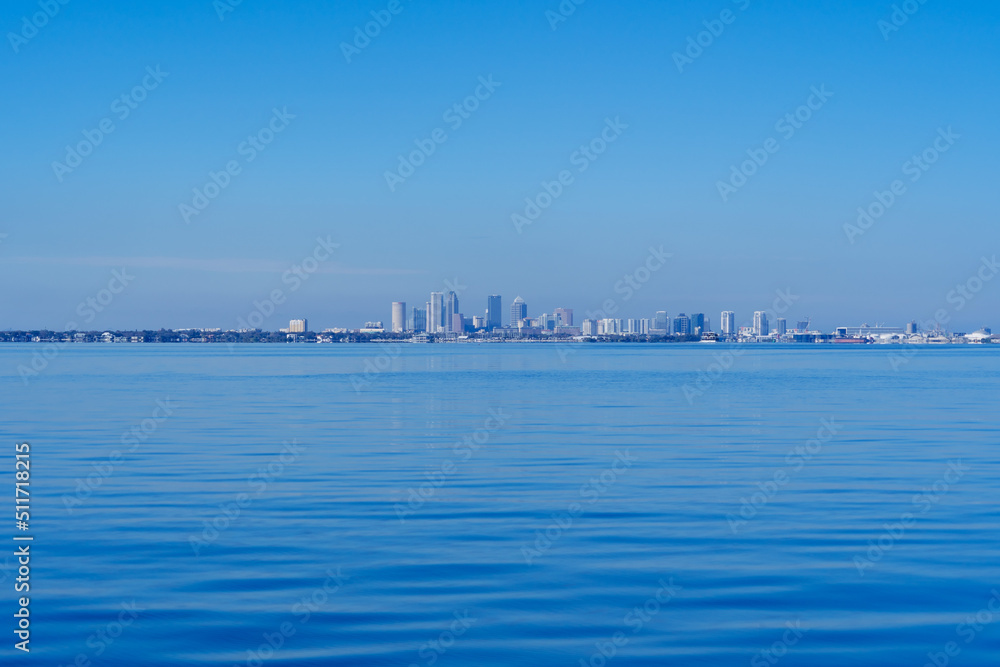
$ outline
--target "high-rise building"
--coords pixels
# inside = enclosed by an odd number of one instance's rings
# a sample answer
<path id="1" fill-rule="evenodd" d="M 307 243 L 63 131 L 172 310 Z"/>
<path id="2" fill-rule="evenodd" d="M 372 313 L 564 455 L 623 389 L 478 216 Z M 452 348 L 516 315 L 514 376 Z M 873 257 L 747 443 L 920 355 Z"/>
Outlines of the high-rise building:
<path id="1" fill-rule="evenodd" d="M 623 333 L 624 326 L 624 322 L 622 319 L 610 318 L 599 320 L 598 329 L 599 335 L 619 335 Z"/>
<path id="2" fill-rule="evenodd" d="M 625 320 L 626 327 L 624 333 L 639 335 L 647 335 L 649 332 L 649 319 L 644 319 L 633 318 Z"/>
<path id="3" fill-rule="evenodd" d="M 787 331 L 787 320 L 784 318 L 778 318 L 776 321 L 776 327 L 777 335 L 780 337 L 785 335 Z"/>
<path id="4" fill-rule="evenodd" d="M 406 322 L 406 302 L 392 302 L 392 318 L 391 320 L 392 332 L 396 333 L 400 333 L 405 330 Z"/>
<path id="5" fill-rule="evenodd" d="M 446 295 L 445 300 L 445 330 L 449 332 L 455 331 L 453 327 L 454 316 L 460 312 L 457 294 L 453 291 L 449 291 Z"/>
<path id="6" fill-rule="evenodd" d="M 427 309 L 413 308 L 412 311 L 412 322 L 411 329 L 415 332 L 423 332 L 427 331 Z"/>
<path id="7" fill-rule="evenodd" d="M 463 317 L 461 313 L 454 313 L 451 319 L 451 323 L 449 327 L 449 331 L 455 333 L 464 333 L 464 324 Z"/>
<path id="8" fill-rule="evenodd" d="M 695 335 L 701 335 L 706 331 L 705 316 L 701 313 L 695 313 L 690 316 L 691 324 L 691 332 Z"/>
<path id="9" fill-rule="evenodd" d="M 768 320 L 766 312 L 762 311 L 755 311 L 753 318 L 753 331 L 755 336 L 768 336 L 770 332 Z"/>
<path id="10" fill-rule="evenodd" d="M 480 330 L 486 328 L 486 318 L 483 316 L 473 316 L 472 321 L 472 326 L 474 330 Z"/>
<path id="11" fill-rule="evenodd" d="M 916 335 L 918 328 L 916 321 L 912 321 L 907 324 L 905 329 L 905 333 L 909 335 Z"/>
<path id="12" fill-rule="evenodd" d="M 573 326 L 573 309 L 558 308 L 553 312 L 556 320 L 556 326 Z"/>
<path id="13" fill-rule="evenodd" d="M 691 335 L 691 320 L 683 312 L 673 319 L 673 331 L 674 335 Z"/>
<path id="14" fill-rule="evenodd" d="M 593 336 L 598 335 L 598 320 L 592 319 L 585 319 L 582 323 L 582 335 Z"/>
<path id="15" fill-rule="evenodd" d="M 520 326 L 522 320 L 527 319 L 527 308 L 526 304 L 522 298 L 518 295 L 511 306 L 511 327 L 516 328 Z"/>
<path id="16" fill-rule="evenodd" d="M 428 318 L 427 329 L 428 333 L 439 333 L 445 331 L 444 293 L 440 292 L 432 292 L 428 308 Z"/>
<path id="17" fill-rule="evenodd" d="M 665 333 L 669 333 L 670 326 L 667 311 L 657 311 L 654 316 L 653 329 Z"/>
<path id="18" fill-rule="evenodd" d="M 723 311 L 721 315 L 721 333 L 724 335 L 736 335 L 735 311 Z"/>
<path id="19" fill-rule="evenodd" d="M 298 319 L 294 320 L 290 320 L 288 329 L 288 333 L 304 333 L 308 332 L 308 325 L 306 319 Z"/>
<path id="20" fill-rule="evenodd" d="M 485 328 L 489 330 L 502 327 L 502 307 L 500 295 L 489 295 L 487 301 Z"/>

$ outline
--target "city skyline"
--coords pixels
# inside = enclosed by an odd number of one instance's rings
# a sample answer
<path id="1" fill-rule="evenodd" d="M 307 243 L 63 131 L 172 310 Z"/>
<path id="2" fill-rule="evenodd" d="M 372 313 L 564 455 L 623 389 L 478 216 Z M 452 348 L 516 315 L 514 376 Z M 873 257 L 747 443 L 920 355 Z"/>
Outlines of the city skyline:
<path id="1" fill-rule="evenodd" d="M 968 239 L 994 239 L 993 148 L 1000 140 L 988 82 L 999 46 L 993 35 L 997 7 L 926 3 L 898 30 L 882 31 L 893 3 L 789 4 L 774 12 L 753 3 L 639 3 L 632 12 L 588 2 L 553 27 L 544 6 L 411 2 L 362 52 L 347 59 L 341 47 L 384 6 L 308 4 L 308 23 L 276 8 L 242 2 L 221 20 L 210 2 L 179 0 L 168 5 L 69 5 L 23 44 L 9 45 L 4 73 L 20 101 L 7 111 L 12 132 L 3 165 L 5 216 L 0 225 L 0 277 L 15 288 L 5 302 L 0 328 L 61 327 L 123 267 L 136 279 L 95 322 L 107 327 L 205 325 L 229 327 L 278 287 L 287 291 L 274 316 L 285 321 L 301 311 L 330 326 L 371 319 L 374 303 L 427 300 L 414 281 L 447 291 L 444 281 L 460 281 L 471 294 L 519 294 L 549 310 L 564 301 L 583 311 L 616 297 L 615 284 L 643 263 L 651 245 L 672 255 L 628 305 L 638 316 L 676 303 L 675 312 L 752 311 L 766 306 L 776 288 L 802 295 L 798 305 L 824 329 L 846 321 L 904 321 L 931 316 L 994 248 L 971 249 Z M 991 286 L 954 316 L 962 329 L 976 326 L 1000 310 L 1000 291 Z M 319 260 L 315 270 L 293 294 L 282 276 L 310 256 Z M 688 44 L 718 21 L 723 6 L 734 20 L 699 53 Z M 8 13 L 5 32 L 17 34 L 39 5 L 33 1 Z M 164 15 L 185 15 L 189 30 L 181 40 Z M 410 174 L 390 189 L 385 174 Z M 287 42 L 315 48 L 262 49 Z M 331 239 L 315 256 L 316 237 Z M 598 35 L 612 48 L 593 49 Z"/>

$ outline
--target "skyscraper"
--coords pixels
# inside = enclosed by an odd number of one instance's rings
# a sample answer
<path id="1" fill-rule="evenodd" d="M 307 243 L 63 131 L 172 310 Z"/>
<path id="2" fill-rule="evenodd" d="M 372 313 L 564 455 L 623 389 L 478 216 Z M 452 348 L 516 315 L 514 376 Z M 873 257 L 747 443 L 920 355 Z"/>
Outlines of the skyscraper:
<path id="1" fill-rule="evenodd" d="M 784 336 L 787 331 L 787 320 L 784 318 L 778 318 L 776 322 L 776 329 L 778 336 Z"/>
<path id="2" fill-rule="evenodd" d="M 682 312 L 678 317 L 674 318 L 673 325 L 673 331 L 674 335 L 691 335 L 691 320 Z"/>
<path id="3" fill-rule="evenodd" d="M 423 332 L 427 331 L 427 309 L 413 308 L 412 311 L 412 330 L 415 332 Z"/>
<path id="4" fill-rule="evenodd" d="M 490 295 L 487 301 L 486 318 L 485 329 L 490 330 L 497 328 L 502 327 L 501 295 Z"/>
<path id="5" fill-rule="evenodd" d="M 441 292 L 432 292 L 428 308 L 428 318 L 427 329 L 428 333 L 439 333 L 444 331 L 444 294 Z"/>
<path id="6" fill-rule="evenodd" d="M 406 324 L 406 302 L 393 302 L 392 307 L 391 330 L 395 333 L 400 333 L 404 331 Z"/>
<path id="7" fill-rule="evenodd" d="M 296 320 L 290 320 L 288 331 L 290 333 L 304 333 L 308 332 L 308 325 L 306 319 L 300 319 Z"/>
<path id="8" fill-rule="evenodd" d="M 736 335 L 735 311 L 723 311 L 721 315 L 721 333 L 725 335 Z"/>
<path id="9" fill-rule="evenodd" d="M 657 311 L 654 318 L 653 329 L 665 333 L 669 333 L 670 326 L 667 311 Z"/>
<path id="10" fill-rule="evenodd" d="M 755 311 L 753 319 L 753 331 L 755 336 L 768 336 L 770 332 L 768 320 L 766 312 L 762 311 Z"/>
<path id="11" fill-rule="evenodd" d="M 690 316 L 691 324 L 691 334 L 700 335 L 706 331 L 705 318 L 704 314 L 700 313 L 695 313 Z"/>
<path id="12" fill-rule="evenodd" d="M 522 298 L 518 295 L 511 306 L 511 327 L 519 327 L 522 320 L 527 318 L 527 308 L 526 304 Z"/>
<path id="13" fill-rule="evenodd" d="M 573 309 L 557 308 L 554 312 L 557 326 L 573 326 Z"/>
<path id="14" fill-rule="evenodd" d="M 454 320 L 454 316 L 460 312 L 457 294 L 453 291 L 449 291 L 446 296 L 445 301 L 445 330 L 449 332 L 454 331 L 453 324 Z"/>

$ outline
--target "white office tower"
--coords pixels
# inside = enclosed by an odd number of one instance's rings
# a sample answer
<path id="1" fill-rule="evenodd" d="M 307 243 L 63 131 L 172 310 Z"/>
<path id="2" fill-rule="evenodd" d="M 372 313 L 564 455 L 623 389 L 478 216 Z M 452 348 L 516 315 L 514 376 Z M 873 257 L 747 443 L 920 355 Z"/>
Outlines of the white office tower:
<path id="1" fill-rule="evenodd" d="M 619 335 L 623 333 L 623 320 L 614 318 L 606 318 L 601 321 L 601 334 L 606 335 Z"/>
<path id="2" fill-rule="evenodd" d="M 445 298 L 445 316 L 444 314 L 445 329 L 447 332 L 460 331 L 460 329 L 455 329 L 454 324 L 454 316 L 460 313 L 457 295 L 454 291 L 449 291 Z"/>
<path id="3" fill-rule="evenodd" d="M 721 333 L 725 335 L 736 335 L 736 330 L 735 315 L 734 311 L 723 311 L 721 315 Z"/>
<path id="4" fill-rule="evenodd" d="M 521 326 L 521 321 L 527 318 L 527 307 L 525 301 L 518 295 L 511 306 L 511 319 L 510 326 L 513 328 L 517 328 Z"/>
<path id="5" fill-rule="evenodd" d="M 639 335 L 643 335 L 648 334 L 648 320 L 635 318 L 631 318 L 625 321 L 626 325 L 626 330 L 624 333 Z"/>
<path id="6" fill-rule="evenodd" d="M 406 322 L 406 302 L 392 302 L 392 316 L 391 320 L 392 324 L 392 332 L 396 333 L 400 333 L 405 330 Z"/>
<path id="7" fill-rule="evenodd" d="M 501 300 L 501 295 L 490 295 L 487 302 L 486 319 L 485 327 L 491 331 L 496 328 L 502 327 Z"/>
<path id="8" fill-rule="evenodd" d="M 428 333 L 440 333 L 444 331 L 444 292 L 431 292 L 428 308 L 428 316 L 427 329 Z"/>
<path id="9" fill-rule="evenodd" d="M 766 312 L 762 311 L 755 311 L 753 321 L 753 331 L 755 336 L 768 336 L 770 332 L 768 320 Z"/>

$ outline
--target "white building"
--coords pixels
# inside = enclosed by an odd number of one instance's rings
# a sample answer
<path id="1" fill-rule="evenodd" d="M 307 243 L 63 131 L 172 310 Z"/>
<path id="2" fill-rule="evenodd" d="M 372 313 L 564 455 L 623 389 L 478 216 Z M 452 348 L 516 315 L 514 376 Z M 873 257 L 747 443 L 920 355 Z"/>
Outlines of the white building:
<path id="1" fill-rule="evenodd" d="M 427 333 L 440 333 L 444 331 L 444 292 L 432 292 L 428 308 Z"/>
<path id="2" fill-rule="evenodd" d="M 392 319 L 391 321 L 392 331 L 399 334 L 405 330 L 406 322 L 406 302 L 392 302 Z"/>
<path id="3" fill-rule="evenodd" d="M 307 319 L 297 319 L 295 320 L 290 320 L 288 329 L 288 333 L 306 333 L 308 329 Z"/>
<path id="4" fill-rule="evenodd" d="M 723 311 L 721 315 L 721 333 L 725 335 L 732 335 L 736 334 L 735 311 Z"/>
<path id="5" fill-rule="evenodd" d="M 753 321 L 753 331 L 755 336 L 770 336 L 770 331 L 767 315 L 765 311 L 755 311 Z"/>

